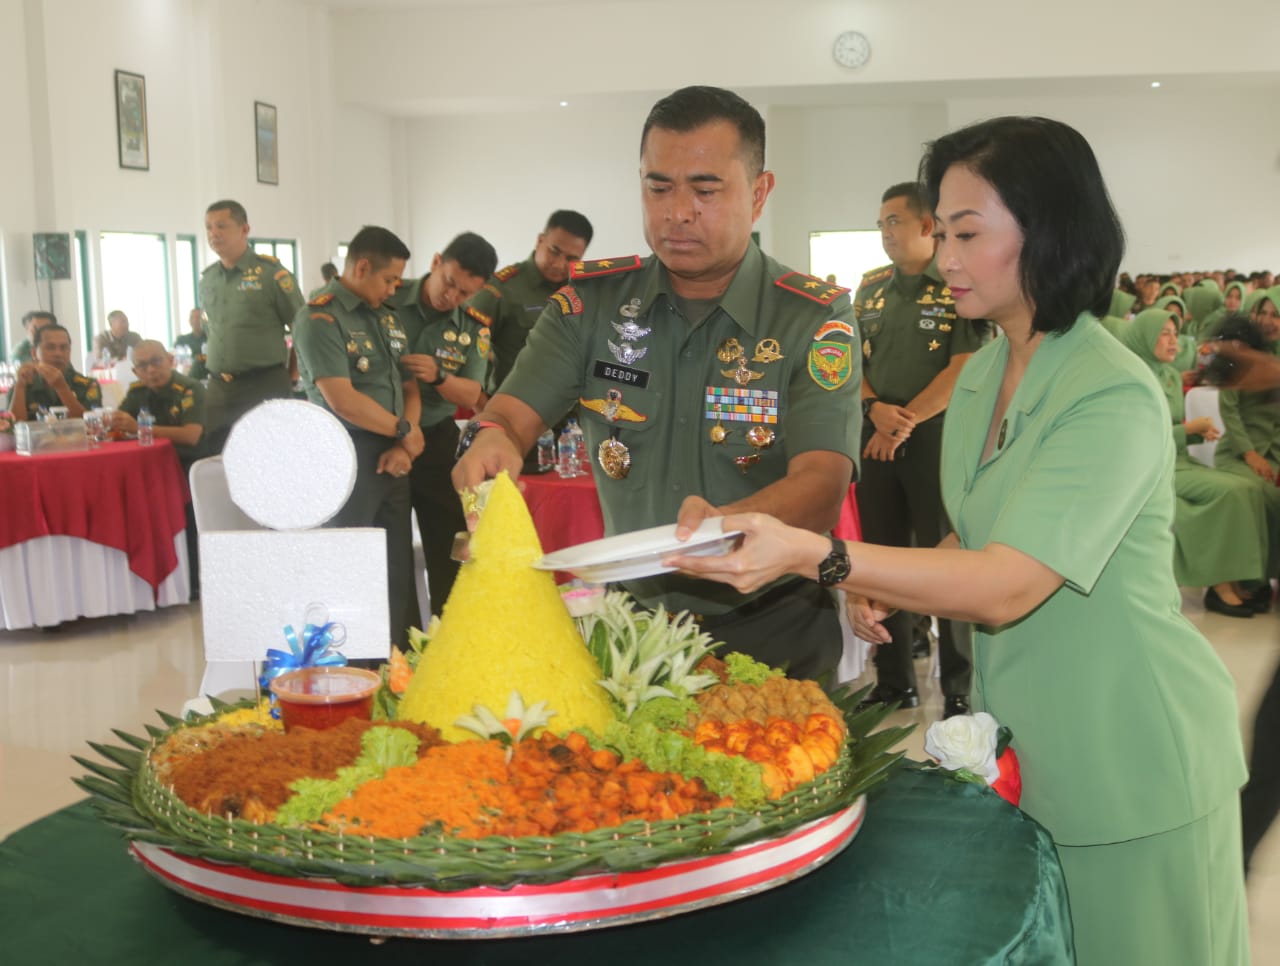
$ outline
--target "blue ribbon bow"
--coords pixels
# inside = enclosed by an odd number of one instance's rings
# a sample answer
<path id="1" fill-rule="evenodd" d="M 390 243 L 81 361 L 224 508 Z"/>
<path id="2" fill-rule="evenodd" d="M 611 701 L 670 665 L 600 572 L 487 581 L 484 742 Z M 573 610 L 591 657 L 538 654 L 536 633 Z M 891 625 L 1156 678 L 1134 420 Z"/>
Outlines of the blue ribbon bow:
<path id="1" fill-rule="evenodd" d="M 292 625 L 285 625 L 284 633 L 291 650 L 287 651 L 273 648 L 268 650 L 259 683 L 264 690 L 269 690 L 271 681 L 287 672 L 307 667 L 326 666 L 343 666 L 347 664 L 347 657 L 338 650 L 345 641 L 345 627 L 339 623 L 329 621 L 327 609 L 323 605 L 311 604 L 304 614 L 304 627 L 300 638 Z M 273 709 L 273 716 L 279 713 Z"/>

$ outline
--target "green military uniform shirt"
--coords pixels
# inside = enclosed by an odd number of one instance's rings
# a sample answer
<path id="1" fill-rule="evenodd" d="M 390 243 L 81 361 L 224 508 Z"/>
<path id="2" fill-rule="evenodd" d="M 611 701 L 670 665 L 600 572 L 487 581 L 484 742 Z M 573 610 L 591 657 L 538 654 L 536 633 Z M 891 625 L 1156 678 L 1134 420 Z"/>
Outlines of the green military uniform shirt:
<path id="1" fill-rule="evenodd" d="M 403 378 L 398 360 L 406 350 L 407 338 L 393 308 L 385 304 L 376 310 L 336 279 L 324 287 L 323 292 L 300 309 L 293 323 L 294 341 L 299 366 L 309 400 L 331 410 L 316 384 L 317 379 L 330 377 L 349 378 L 354 388 L 400 418 L 404 415 Z M 350 432 L 359 428 L 343 421 Z"/>
<path id="2" fill-rule="evenodd" d="M 854 308 L 862 335 L 863 375 L 876 397 L 886 404 L 904 407 L 950 364 L 953 356 L 975 352 L 986 341 L 986 323 L 957 318 L 954 301 L 934 262 L 922 274 L 915 276 L 902 275 L 891 264 L 864 274 L 854 298 Z M 942 412 L 932 418 L 941 420 Z"/>
<path id="3" fill-rule="evenodd" d="M 242 374 L 251 370 L 286 364 L 289 354 L 283 337 L 303 302 L 292 274 L 273 257 L 256 253 L 249 248 L 231 270 L 216 261 L 205 269 L 200 280 L 200 303 L 208 318 L 205 329 L 208 371 L 212 373 Z"/>
<path id="4" fill-rule="evenodd" d="M 789 270 L 751 245 L 719 305 L 693 325 L 681 315 L 665 269 L 655 257 L 598 260 L 575 265 L 569 284 L 553 295 L 502 390 L 528 403 L 549 426 L 577 401 L 608 535 L 674 522 L 684 497 L 699 494 L 718 506 L 737 501 L 786 476 L 788 460 L 806 451 L 830 450 L 858 460 L 860 367 L 856 326 L 846 290 Z M 725 585 L 667 575 L 624 584 L 641 601 L 712 616 L 740 607 L 745 597 Z M 601 446 L 611 440 L 627 448 L 631 464 L 625 478 L 614 478 L 601 467 Z"/>
<path id="5" fill-rule="evenodd" d="M 30 339 L 23 339 L 14 348 L 12 362 L 18 365 L 28 363 L 34 362 L 33 348 Z"/>
<path id="6" fill-rule="evenodd" d="M 207 337 L 203 334 L 187 333 L 178 337 L 175 341 L 175 348 L 184 347 L 189 350 L 191 358 L 191 367 L 188 375 L 193 379 L 202 380 L 208 376 L 206 345 Z"/>
<path id="7" fill-rule="evenodd" d="M 394 308 L 407 337 L 406 353 L 432 355 L 436 360 L 441 372 L 474 380 L 484 385 L 490 341 L 490 318 L 472 305 L 439 312 L 422 299 L 422 290 L 428 275 L 418 280 L 401 285 L 387 304 Z M 439 395 L 438 388 L 418 379 L 421 402 L 420 425 L 425 428 L 434 426 L 453 415 L 458 407 Z"/>
<path id="8" fill-rule="evenodd" d="M 169 383 L 158 389 L 150 389 L 140 381 L 133 381 L 118 408 L 136 418 L 143 408 L 148 409 L 158 426 L 179 427 L 195 424 L 203 425 L 205 387 L 198 381 L 175 371 L 172 375 Z"/>
<path id="9" fill-rule="evenodd" d="M 997 542 L 1027 554 L 1066 579 L 1064 584 L 1030 614 L 1001 628 L 974 627 L 972 705 L 1011 729 L 1023 779 L 1022 809 L 1043 824 L 1060 845 L 1094 845 L 1147 836 L 1193 822 L 1235 796 L 1245 777 L 1233 681 L 1207 641 L 1183 615 L 1173 575 L 1174 449 L 1166 403 L 1150 370 L 1131 353 L 1117 351 L 1114 341 L 1087 312 L 1065 333 L 1047 335 L 1036 350 L 1001 423 L 992 456 L 981 460 L 1008 356 L 1009 340 L 997 339 L 971 357 L 958 378 L 945 419 L 941 472 L 945 505 L 963 547 L 975 551 Z"/>
<path id="10" fill-rule="evenodd" d="M 538 269 L 532 254 L 525 261 L 502 268 L 491 277 L 483 289 L 470 300 L 469 304 L 491 319 L 491 338 L 494 361 L 487 388 L 490 393 L 496 390 L 511 372 L 517 357 L 524 348 L 530 332 L 545 308 L 548 298 L 561 286 L 546 280 Z"/>
<path id="11" fill-rule="evenodd" d="M 36 419 L 42 406 L 46 409 L 63 405 L 62 401 L 55 390 L 37 372 L 32 382 L 26 389 L 26 414 L 15 413 L 19 420 L 30 421 Z M 80 374 L 70 365 L 64 373 L 64 378 L 75 397 L 87 411 L 101 406 L 102 398 L 100 386 L 97 380 Z M 11 389 L 6 404 L 6 409 L 11 409 L 14 397 L 18 388 L 16 383 Z"/>

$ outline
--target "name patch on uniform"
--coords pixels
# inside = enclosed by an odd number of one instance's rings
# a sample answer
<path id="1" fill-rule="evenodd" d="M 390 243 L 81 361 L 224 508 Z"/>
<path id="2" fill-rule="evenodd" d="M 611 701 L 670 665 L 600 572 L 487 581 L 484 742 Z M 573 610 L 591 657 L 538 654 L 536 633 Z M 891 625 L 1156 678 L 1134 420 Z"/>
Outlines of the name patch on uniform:
<path id="1" fill-rule="evenodd" d="M 611 381 L 639 388 L 647 388 L 650 377 L 649 371 L 640 370 L 624 365 L 609 363 L 603 360 L 596 360 L 593 369 L 593 376 Z"/>
<path id="2" fill-rule="evenodd" d="M 767 390 L 706 386 L 704 397 L 706 419 L 777 424 L 779 407 L 779 394 L 777 390 Z"/>
<path id="3" fill-rule="evenodd" d="M 838 320 L 832 320 L 823 324 L 817 331 L 813 337 L 814 341 L 818 341 L 833 333 L 839 333 L 847 336 L 853 338 L 854 334 L 854 330 L 852 326 L 845 322 Z"/>

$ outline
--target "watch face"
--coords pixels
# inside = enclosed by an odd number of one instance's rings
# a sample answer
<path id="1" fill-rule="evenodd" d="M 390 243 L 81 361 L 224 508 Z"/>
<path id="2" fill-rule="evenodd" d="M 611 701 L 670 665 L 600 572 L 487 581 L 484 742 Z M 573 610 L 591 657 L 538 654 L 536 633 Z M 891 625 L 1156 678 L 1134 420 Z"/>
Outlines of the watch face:
<path id="1" fill-rule="evenodd" d="M 833 57 L 837 64 L 849 68 L 857 68 L 866 64 L 870 58 L 871 50 L 869 41 L 865 35 L 857 31 L 847 31 L 842 33 L 837 37 L 833 46 Z"/>

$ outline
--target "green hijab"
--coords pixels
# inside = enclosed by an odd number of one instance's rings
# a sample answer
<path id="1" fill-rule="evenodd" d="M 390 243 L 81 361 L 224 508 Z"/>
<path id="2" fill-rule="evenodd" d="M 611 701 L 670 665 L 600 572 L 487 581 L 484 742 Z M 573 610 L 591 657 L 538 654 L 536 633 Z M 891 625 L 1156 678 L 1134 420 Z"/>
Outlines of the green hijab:
<path id="1" fill-rule="evenodd" d="M 1181 296 L 1187 310 L 1191 327 L 1193 332 L 1197 331 L 1201 325 L 1213 312 L 1222 307 L 1224 299 L 1215 282 L 1210 287 L 1202 284 L 1186 288 Z"/>
<path id="2" fill-rule="evenodd" d="M 1239 291 L 1241 300 L 1242 307 L 1248 295 L 1248 286 L 1244 283 L 1240 281 L 1231 281 L 1226 287 L 1224 294 L 1224 303 L 1226 295 L 1234 289 Z M 1239 312 L 1241 309 L 1237 309 Z"/>
<path id="3" fill-rule="evenodd" d="M 1137 300 L 1135 296 L 1117 288 L 1113 293 L 1109 310 L 1108 315 L 1114 317 L 1122 318 L 1128 314 Z"/>
<path id="4" fill-rule="evenodd" d="M 1173 296 L 1178 296 L 1181 291 L 1177 285 L 1171 281 L 1170 281 L 1162 284 L 1162 285 L 1159 291 L 1159 297 L 1164 297 L 1167 293 Z"/>
<path id="5" fill-rule="evenodd" d="M 1161 308 L 1151 308 L 1138 313 L 1118 334 L 1119 341 L 1157 372 L 1162 368 L 1170 368 L 1169 364 L 1157 361 L 1154 355 L 1156 343 L 1166 323 L 1171 319 L 1177 324 L 1176 315 L 1169 310 Z"/>
<path id="6" fill-rule="evenodd" d="M 1168 309 L 1171 304 L 1176 302 L 1181 311 L 1181 321 L 1175 320 L 1179 325 L 1180 332 L 1188 318 L 1188 313 L 1186 305 L 1183 299 L 1176 295 L 1172 296 L 1163 296 L 1156 301 L 1154 308 L 1164 309 Z"/>
<path id="7" fill-rule="evenodd" d="M 1129 326 L 1130 321 L 1122 317 L 1118 317 L 1113 315 L 1108 315 L 1099 319 L 1099 325 L 1119 340 L 1121 333 Z"/>
<path id="8" fill-rule="evenodd" d="M 1268 297 L 1270 290 L 1260 288 L 1246 294 L 1239 311 L 1246 315 L 1251 315 L 1254 308 L 1262 299 Z"/>

